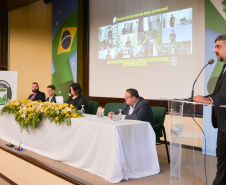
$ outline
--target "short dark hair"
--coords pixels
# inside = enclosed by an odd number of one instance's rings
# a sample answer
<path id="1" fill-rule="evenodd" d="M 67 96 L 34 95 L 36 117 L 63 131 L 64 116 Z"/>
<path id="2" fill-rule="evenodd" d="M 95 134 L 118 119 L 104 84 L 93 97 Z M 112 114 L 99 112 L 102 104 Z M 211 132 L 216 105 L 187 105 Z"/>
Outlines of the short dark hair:
<path id="1" fill-rule="evenodd" d="M 217 41 L 226 40 L 226 34 L 222 34 L 224 35 L 220 35 L 215 39 L 215 43 Z"/>
<path id="2" fill-rule="evenodd" d="M 74 83 L 69 86 L 72 87 L 73 90 L 79 94 L 77 95 L 81 95 L 82 91 L 82 90 L 79 84 L 78 83 Z M 70 90 L 69 89 L 69 91 L 70 91 Z"/>
<path id="3" fill-rule="evenodd" d="M 36 82 L 31 83 L 34 84 L 36 84 L 39 88 L 39 84 Z"/>
<path id="4" fill-rule="evenodd" d="M 47 88 L 52 88 L 50 89 L 55 90 L 55 86 L 53 85 L 48 85 Z"/>
<path id="5" fill-rule="evenodd" d="M 139 98 L 139 94 L 137 90 L 132 88 L 130 88 L 125 91 L 127 92 L 132 96 L 130 97 L 134 97 Z"/>

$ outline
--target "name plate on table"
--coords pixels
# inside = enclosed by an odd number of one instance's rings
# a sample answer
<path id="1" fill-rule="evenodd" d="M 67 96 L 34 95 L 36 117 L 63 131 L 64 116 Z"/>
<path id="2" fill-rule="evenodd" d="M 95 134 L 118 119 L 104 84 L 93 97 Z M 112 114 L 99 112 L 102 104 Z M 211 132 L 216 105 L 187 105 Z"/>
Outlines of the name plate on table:
<path id="1" fill-rule="evenodd" d="M 56 98 L 56 103 L 60 104 L 63 103 L 63 96 L 58 96 L 54 97 Z"/>

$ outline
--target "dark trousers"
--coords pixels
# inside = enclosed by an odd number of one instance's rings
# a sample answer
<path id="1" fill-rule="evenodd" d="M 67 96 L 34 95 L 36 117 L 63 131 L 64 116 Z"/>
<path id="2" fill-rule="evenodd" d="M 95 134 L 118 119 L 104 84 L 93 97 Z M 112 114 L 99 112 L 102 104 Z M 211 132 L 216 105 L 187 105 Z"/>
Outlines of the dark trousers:
<path id="1" fill-rule="evenodd" d="M 221 132 L 218 128 L 217 145 L 216 153 L 217 159 L 217 171 L 215 179 L 213 182 L 213 185 L 222 185 L 226 184 L 226 132 Z"/>

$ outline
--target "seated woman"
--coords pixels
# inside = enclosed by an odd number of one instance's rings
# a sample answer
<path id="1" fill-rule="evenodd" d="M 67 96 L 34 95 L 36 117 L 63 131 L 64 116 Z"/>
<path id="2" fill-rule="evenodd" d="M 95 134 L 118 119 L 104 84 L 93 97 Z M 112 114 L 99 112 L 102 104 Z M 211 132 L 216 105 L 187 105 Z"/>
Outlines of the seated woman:
<path id="1" fill-rule="evenodd" d="M 70 95 L 68 99 L 65 103 L 71 104 L 76 108 L 78 109 L 76 110 L 81 110 L 82 106 L 80 105 L 84 105 L 85 113 L 89 113 L 88 110 L 88 102 L 87 98 L 83 95 L 81 95 L 82 90 L 79 84 L 78 83 L 74 83 L 70 85 L 70 89 L 71 97 Z"/>

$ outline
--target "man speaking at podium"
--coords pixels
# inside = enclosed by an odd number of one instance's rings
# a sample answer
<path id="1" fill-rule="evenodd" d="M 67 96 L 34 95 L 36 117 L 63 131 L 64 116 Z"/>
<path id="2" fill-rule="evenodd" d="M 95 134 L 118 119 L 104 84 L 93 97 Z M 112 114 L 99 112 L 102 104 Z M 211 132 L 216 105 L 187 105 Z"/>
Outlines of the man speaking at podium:
<path id="1" fill-rule="evenodd" d="M 215 88 L 212 94 L 209 95 L 204 97 L 199 95 L 194 97 L 193 101 L 201 103 L 205 103 L 209 104 L 213 103 L 215 105 L 212 109 L 212 124 L 214 128 L 218 128 L 217 145 L 216 153 L 217 159 L 217 171 L 215 179 L 213 182 L 213 185 L 222 185 L 226 183 L 226 108 L 220 107 L 218 106 L 222 105 L 226 105 L 226 74 L 225 70 L 226 62 L 226 34 L 217 37 L 215 41 L 215 45 L 214 54 L 215 52 L 218 60 L 224 62 L 224 66 L 217 81 Z"/>

